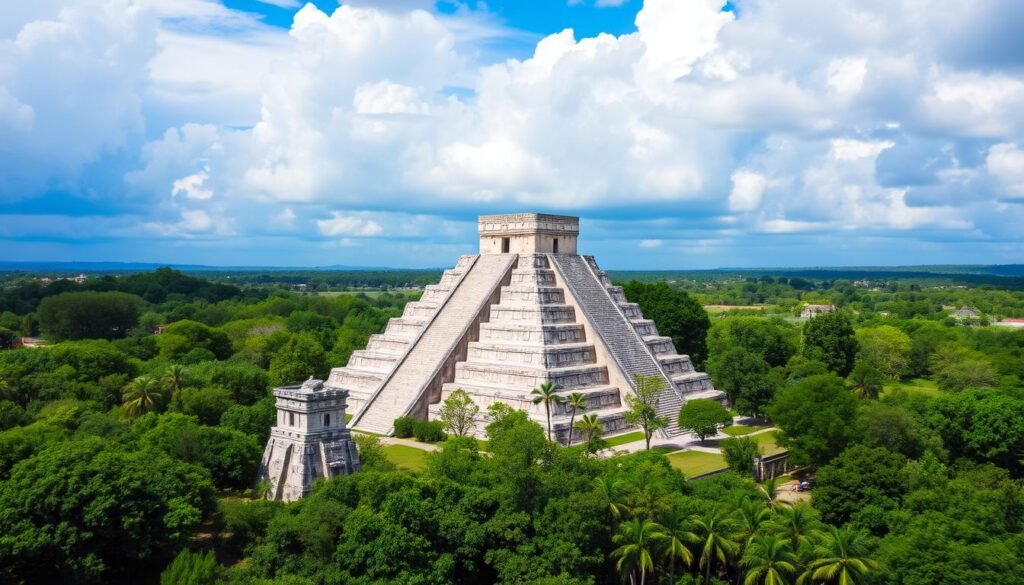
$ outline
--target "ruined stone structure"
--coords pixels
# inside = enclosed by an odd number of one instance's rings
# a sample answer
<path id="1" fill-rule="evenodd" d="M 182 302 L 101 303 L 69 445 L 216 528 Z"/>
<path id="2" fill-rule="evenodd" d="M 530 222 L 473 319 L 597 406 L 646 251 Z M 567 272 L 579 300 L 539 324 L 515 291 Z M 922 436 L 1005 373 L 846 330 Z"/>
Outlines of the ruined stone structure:
<path id="1" fill-rule="evenodd" d="M 643 318 L 637 305 L 627 302 L 620 287 L 613 286 L 591 257 L 577 255 L 578 218 L 543 214 L 512 214 L 479 218 L 480 255 L 462 256 L 453 269 L 445 271 L 438 285 L 427 286 L 420 301 L 407 304 L 403 316 L 391 320 L 383 334 L 373 336 L 365 350 L 354 352 L 346 366 L 332 370 L 326 386 L 348 391 L 354 413 L 353 428 L 380 434 L 392 434 L 394 419 L 401 416 L 436 417 L 441 403 L 454 389 L 464 389 L 485 413 L 488 406 L 499 401 L 529 412 L 531 417 L 544 424 L 544 405 L 533 405 L 531 391 L 542 383 L 553 382 L 564 396 L 578 391 L 586 396 L 586 412 L 598 413 L 606 434 L 627 430 L 625 396 L 634 391 L 634 375 L 661 377 L 665 388 L 658 399 L 657 410 L 672 422 L 664 432 L 668 437 L 680 433 L 676 420 L 680 405 L 689 398 L 721 398 L 706 374 L 695 371 L 688 356 L 677 354 L 670 338 L 659 335 L 653 322 Z M 570 411 L 557 405 L 552 412 L 554 433 L 564 442 L 569 436 Z M 482 432 L 485 421 L 482 417 L 476 431 Z"/>
<path id="2" fill-rule="evenodd" d="M 343 389 L 325 387 L 322 381 L 310 379 L 300 386 L 288 386 L 275 389 L 277 421 L 271 432 L 263 457 L 260 470 L 260 480 L 269 482 L 268 498 L 292 502 L 310 493 L 314 482 L 322 478 L 326 479 L 359 471 L 360 467 L 357 450 L 345 421 L 347 392 Z"/>

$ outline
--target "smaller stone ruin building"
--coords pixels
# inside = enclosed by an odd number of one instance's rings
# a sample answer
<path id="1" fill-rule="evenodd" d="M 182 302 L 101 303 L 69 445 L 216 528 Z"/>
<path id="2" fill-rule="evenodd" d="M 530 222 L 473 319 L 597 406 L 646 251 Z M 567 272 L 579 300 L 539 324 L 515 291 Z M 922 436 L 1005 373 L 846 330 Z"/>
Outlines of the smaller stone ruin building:
<path id="1" fill-rule="evenodd" d="M 359 471 L 360 465 L 357 450 L 346 424 L 346 400 L 349 393 L 343 389 L 325 387 L 322 381 L 311 379 L 298 386 L 286 386 L 275 389 L 277 416 L 276 424 L 272 429 L 261 463 L 259 480 L 269 482 L 267 498 L 291 502 L 309 494 L 315 481 Z"/>

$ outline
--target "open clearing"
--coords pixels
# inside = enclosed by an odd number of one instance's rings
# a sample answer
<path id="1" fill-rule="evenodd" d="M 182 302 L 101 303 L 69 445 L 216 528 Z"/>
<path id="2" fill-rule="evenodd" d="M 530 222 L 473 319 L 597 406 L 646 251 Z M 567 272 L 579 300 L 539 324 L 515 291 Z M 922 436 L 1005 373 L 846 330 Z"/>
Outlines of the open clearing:
<path id="1" fill-rule="evenodd" d="M 884 395 L 898 389 L 924 394 L 930 396 L 939 396 L 944 393 L 939 389 L 933 381 L 924 379 L 915 379 L 907 381 L 894 381 L 886 383 L 881 394 Z"/>
<path id="2" fill-rule="evenodd" d="M 404 445 L 386 445 L 381 448 L 387 459 L 401 469 L 412 471 L 420 471 L 426 468 L 426 461 L 427 451 Z"/>
<path id="3" fill-rule="evenodd" d="M 689 478 L 728 467 L 723 456 L 719 454 L 696 451 L 682 451 L 670 454 L 667 457 L 671 465 L 682 472 Z"/>

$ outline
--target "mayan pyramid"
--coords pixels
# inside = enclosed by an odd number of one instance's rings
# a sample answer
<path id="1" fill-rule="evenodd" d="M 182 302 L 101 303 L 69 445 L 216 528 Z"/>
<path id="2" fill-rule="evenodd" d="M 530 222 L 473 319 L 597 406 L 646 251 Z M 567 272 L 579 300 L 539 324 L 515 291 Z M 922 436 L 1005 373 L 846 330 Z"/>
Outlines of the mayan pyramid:
<path id="1" fill-rule="evenodd" d="M 644 319 L 637 304 L 627 302 L 621 287 L 613 286 L 592 257 L 577 255 L 578 217 L 528 213 L 479 217 L 480 254 L 462 256 L 454 268 L 445 271 L 438 285 L 427 286 L 420 301 L 407 303 L 403 316 L 390 321 L 384 333 L 372 336 L 366 349 L 354 352 L 346 366 L 332 370 L 326 387 L 348 390 L 353 429 L 380 434 L 392 434 L 394 420 L 402 415 L 436 419 L 440 404 L 452 391 L 462 388 L 480 405 L 482 414 L 495 401 L 528 411 L 531 417 L 544 425 L 544 406 L 532 404 L 531 390 L 546 382 L 554 383 L 561 394 L 582 393 L 587 397 L 587 413 L 596 413 L 603 422 L 605 435 L 630 429 L 625 419 L 625 395 L 634 391 L 634 375 L 660 376 L 666 388 L 658 398 L 657 411 L 672 421 L 664 436 L 681 434 L 675 419 L 684 400 L 695 398 L 722 398 L 706 374 L 695 371 L 688 356 L 677 354 L 670 337 L 659 336 L 653 321 Z M 553 428 L 560 442 L 568 439 L 570 412 L 556 405 L 552 413 Z"/>

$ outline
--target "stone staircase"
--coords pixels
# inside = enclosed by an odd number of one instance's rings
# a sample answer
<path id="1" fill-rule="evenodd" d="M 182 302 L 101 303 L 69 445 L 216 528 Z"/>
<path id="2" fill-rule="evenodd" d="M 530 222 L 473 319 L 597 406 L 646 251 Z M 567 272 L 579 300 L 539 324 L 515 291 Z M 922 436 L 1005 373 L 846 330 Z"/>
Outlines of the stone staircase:
<path id="1" fill-rule="evenodd" d="M 688 356 L 677 354 L 670 337 L 659 336 L 653 321 L 643 318 L 638 305 L 627 301 L 621 287 L 613 286 L 604 271 L 600 270 L 592 257 L 561 255 L 553 255 L 553 259 L 563 280 L 576 296 L 595 329 L 608 346 L 623 372 L 631 378 L 637 374 L 660 377 L 667 388 L 658 397 L 655 407 L 659 415 L 667 418 L 669 423 L 662 433 L 670 438 L 683 433 L 677 422 L 679 410 L 686 399 L 695 397 L 720 399 L 721 393 L 713 389 L 709 376 L 695 371 Z"/>
<path id="2" fill-rule="evenodd" d="M 407 303 L 402 317 L 390 319 L 384 333 L 371 336 L 366 349 L 353 352 L 346 366 L 332 369 L 325 385 L 329 388 L 345 389 L 349 391 L 348 403 L 350 411 L 355 415 L 359 413 L 384 380 L 409 350 L 413 343 L 436 314 L 437 310 L 445 301 L 478 257 L 474 255 L 465 255 L 460 257 L 455 267 L 444 272 L 439 284 L 426 286 L 420 301 Z"/>
<path id="3" fill-rule="evenodd" d="M 546 412 L 543 404 L 533 404 L 532 390 L 547 382 L 556 384 L 559 394 L 565 398 L 577 391 L 586 397 L 586 409 L 576 413 L 576 418 L 585 413 L 597 413 L 608 433 L 626 429 L 620 390 L 609 383 L 608 367 L 597 363 L 597 352 L 592 340 L 587 340 L 585 330 L 573 306 L 566 304 L 566 291 L 556 285 L 554 272 L 546 255 L 520 255 L 509 285 L 502 287 L 499 302 L 491 306 L 489 320 L 481 324 L 479 338 L 469 343 L 466 360 L 456 364 L 454 380 L 443 385 L 442 401 L 458 388 L 466 391 L 482 410 L 474 434 L 483 435 L 487 408 L 497 401 L 527 412 L 532 419 L 546 427 Z M 556 439 L 564 443 L 570 438 L 572 410 L 563 404 L 552 406 L 552 428 Z M 430 418 L 438 418 L 441 404 L 430 405 Z"/>
<path id="4" fill-rule="evenodd" d="M 444 275 L 438 287 L 448 287 L 450 291 L 446 296 L 438 291 L 436 299 L 421 301 L 400 319 L 422 319 L 419 335 L 410 341 L 410 348 L 396 360 L 386 372 L 379 354 L 368 349 L 358 357 L 356 367 L 368 372 L 380 372 L 381 376 L 376 389 L 366 399 L 366 405 L 352 418 L 351 425 L 355 429 L 386 435 L 392 433 L 394 419 L 411 413 L 425 398 L 425 394 L 442 373 L 443 368 L 479 318 L 481 313 L 515 261 L 516 255 L 484 255 L 476 257 L 472 264 L 466 267 L 464 275 Z M 439 290 L 431 288 L 431 297 Z M 381 369 L 368 369 L 379 364 Z"/>

